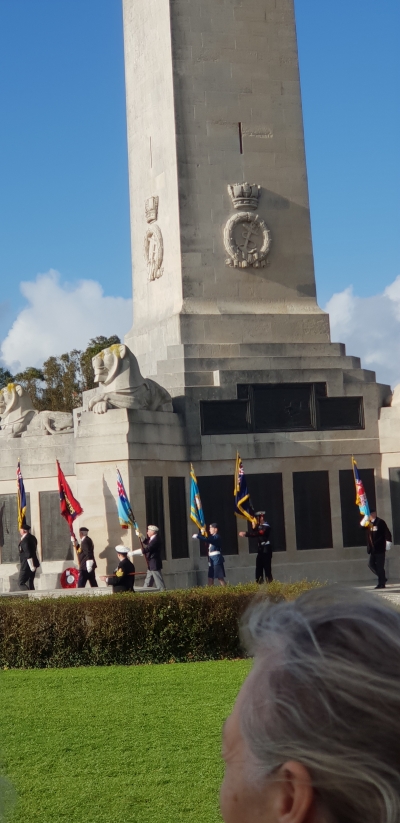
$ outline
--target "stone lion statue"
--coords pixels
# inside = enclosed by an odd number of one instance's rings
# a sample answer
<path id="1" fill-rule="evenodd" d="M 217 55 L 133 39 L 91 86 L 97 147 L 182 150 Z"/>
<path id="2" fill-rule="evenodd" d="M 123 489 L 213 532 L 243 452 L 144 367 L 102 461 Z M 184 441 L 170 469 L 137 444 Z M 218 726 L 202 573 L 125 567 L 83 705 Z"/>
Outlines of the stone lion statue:
<path id="1" fill-rule="evenodd" d="M 0 429 L 0 437 L 19 437 L 26 428 L 31 420 L 37 413 L 33 407 L 31 398 L 24 388 L 18 384 L 10 383 L 0 391 L 0 414 L 1 418 Z"/>
<path id="2" fill-rule="evenodd" d="M 94 380 L 100 384 L 98 391 L 90 400 L 88 409 L 97 414 L 102 414 L 113 408 L 124 408 L 140 410 L 165 411 L 173 411 L 171 397 L 167 391 L 153 380 L 144 378 L 140 371 L 138 362 L 135 356 L 125 344 L 114 344 L 93 357 L 92 362 L 94 373 Z"/>
<path id="3" fill-rule="evenodd" d="M 39 412 L 33 408 L 31 397 L 25 389 L 19 384 L 10 383 L 0 391 L 0 437 L 13 438 L 20 437 L 24 434 L 41 435 L 65 433 L 73 430 L 73 417 L 71 413 L 43 411 Z"/>

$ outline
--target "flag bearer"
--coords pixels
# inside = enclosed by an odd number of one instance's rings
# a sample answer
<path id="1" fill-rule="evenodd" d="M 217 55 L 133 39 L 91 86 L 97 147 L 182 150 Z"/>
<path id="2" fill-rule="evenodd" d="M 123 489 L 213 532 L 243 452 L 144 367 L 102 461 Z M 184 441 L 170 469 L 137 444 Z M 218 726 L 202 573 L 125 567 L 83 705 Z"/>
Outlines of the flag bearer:
<path id="1" fill-rule="evenodd" d="M 257 524 L 251 531 L 245 532 L 239 532 L 239 537 L 256 538 L 258 546 L 255 575 L 257 583 L 262 584 L 264 581 L 264 574 L 267 582 L 272 582 L 273 579 L 271 566 L 272 562 L 272 546 L 270 540 L 271 527 L 266 520 L 264 511 L 260 511 L 255 513 Z"/>
<path id="2" fill-rule="evenodd" d="M 88 530 L 85 526 L 79 529 L 80 544 L 73 538 L 71 538 L 74 543 L 75 548 L 77 552 L 79 568 L 78 588 L 85 588 L 87 582 L 89 581 L 91 587 L 98 587 L 95 572 L 97 566 L 94 555 L 94 543 L 88 535 Z"/>
<path id="3" fill-rule="evenodd" d="M 222 554 L 222 547 L 221 538 L 218 532 L 218 523 L 214 523 L 209 526 L 209 536 L 204 536 L 200 533 L 194 534 L 192 539 L 198 539 L 203 542 L 208 543 L 208 585 L 213 587 L 216 578 L 221 586 L 226 586 L 224 563 L 224 558 Z"/>

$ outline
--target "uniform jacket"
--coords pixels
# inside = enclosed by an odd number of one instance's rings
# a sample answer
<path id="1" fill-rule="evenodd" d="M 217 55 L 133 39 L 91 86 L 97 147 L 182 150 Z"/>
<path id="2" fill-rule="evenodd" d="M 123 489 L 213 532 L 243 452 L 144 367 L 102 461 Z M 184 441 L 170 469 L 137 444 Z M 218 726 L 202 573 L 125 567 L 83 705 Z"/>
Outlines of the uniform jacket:
<path id="1" fill-rule="evenodd" d="M 80 570 L 86 571 L 86 560 L 94 560 L 94 564 L 93 569 L 97 568 L 97 566 L 94 555 L 94 546 L 93 542 L 89 536 L 83 538 L 79 547 L 77 550 L 79 569 Z"/>
<path id="2" fill-rule="evenodd" d="M 198 539 L 209 544 L 208 547 L 208 554 L 209 564 L 214 566 L 219 565 L 223 565 L 224 561 L 224 558 L 222 554 L 222 542 L 219 533 L 205 537 L 199 533 L 197 536 Z"/>
<path id="3" fill-rule="evenodd" d="M 367 545 L 368 553 L 380 554 L 385 552 L 386 548 L 386 541 L 391 542 L 392 540 L 392 536 L 385 521 L 377 516 L 375 520 L 367 529 Z"/>
<path id="4" fill-rule="evenodd" d="M 32 559 L 35 567 L 37 569 L 40 565 L 37 555 L 37 540 L 35 536 L 29 533 L 27 533 L 22 539 L 19 544 L 19 548 L 21 567 L 21 572 L 29 568 L 28 559 Z"/>
<path id="5" fill-rule="evenodd" d="M 258 553 L 262 554 L 266 554 L 272 551 L 272 547 L 270 542 L 270 538 L 271 528 L 269 524 L 265 522 L 259 524 L 252 530 L 245 533 L 245 536 L 249 538 L 256 538 L 258 545 Z"/>
<path id="6" fill-rule="evenodd" d="M 133 591 L 134 579 L 133 573 L 135 572 L 135 567 L 131 561 L 127 557 L 122 560 L 120 560 L 113 576 L 107 577 L 107 585 L 111 585 L 115 587 L 118 587 L 126 591 Z"/>
<path id="7" fill-rule="evenodd" d="M 151 539 L 147 537 L 143 540 L 142 545 L 148 568 L 151 571 L 160 571 L 162 568 L 162 561 L 161 554 L 163 547 L 163 543 L 159 533 L 156 533 Z"/>

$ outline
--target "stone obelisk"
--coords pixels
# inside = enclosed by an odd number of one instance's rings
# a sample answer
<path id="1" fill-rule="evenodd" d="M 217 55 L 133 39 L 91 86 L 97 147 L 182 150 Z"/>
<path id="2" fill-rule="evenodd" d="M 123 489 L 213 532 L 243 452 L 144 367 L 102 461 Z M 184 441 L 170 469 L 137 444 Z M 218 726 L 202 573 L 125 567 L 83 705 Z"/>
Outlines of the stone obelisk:
<path id="1" fill-rule="evenodd" d="M 293 0 L 124 0 L 124 23 L 133 275 L 134 324 L 126 339 L 137 356 L 144 373 L 157 377 L 183 371 L 190 346 L 225 346 L 231 343 L 329 343 L 328 317 L 318 307 L 316 301 Z M 167 377 L 163 382 L 173 391 L 182 388 L 182 378 Z"/>

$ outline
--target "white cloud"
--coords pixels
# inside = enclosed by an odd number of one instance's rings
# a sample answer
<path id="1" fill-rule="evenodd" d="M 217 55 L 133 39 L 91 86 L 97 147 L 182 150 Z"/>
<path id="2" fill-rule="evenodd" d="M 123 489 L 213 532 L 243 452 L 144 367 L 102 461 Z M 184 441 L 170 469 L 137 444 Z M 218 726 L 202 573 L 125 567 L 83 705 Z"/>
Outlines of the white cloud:
<path id="1" fill-rule="evenodd" d="M 325 310 L 330 314 L 332 340 L 345 343 L 347 354 L 362 357 L 362 367 L 376 371 L 378 381 L 393 386 L 400 382 L 400 275 L 382 293 L 369 297 L 360 297 L 354 294 L 352 285 L 339 293 L 334 294 L 325 306 Z"/>
<path id="2" fill-rule="evenodd" d="M 29 304 L 18 315 L 1 346 L 1 357 L 7 367 L 14 373 L 29 366 L 41 366 L 44 360 L 53 355 L 58 355 L 73 349 L 84 349 L 91 338 L 101 335 L 110 336 L 115 333 L 122 338 L 132 325 L 132 300 L 123 298 L 104 296 L 102 287 L 98 282 L 91 280 L 81 280 L 71 284 L 61 281 L 60 273 L 51 270 L 45 274 L 39 274 L 35 281 L 20 283 L 20 289 Z"/>

